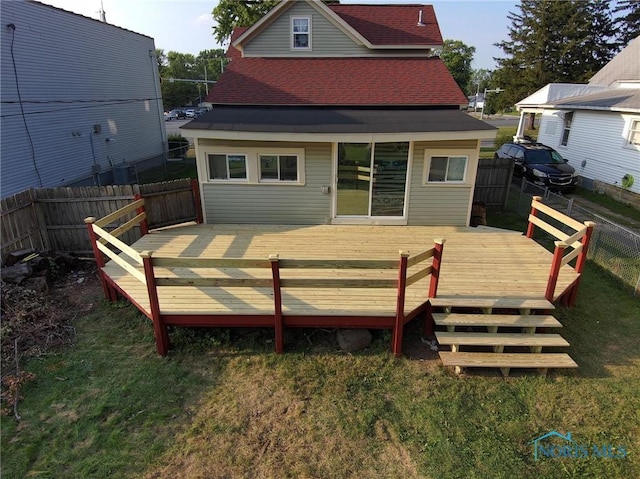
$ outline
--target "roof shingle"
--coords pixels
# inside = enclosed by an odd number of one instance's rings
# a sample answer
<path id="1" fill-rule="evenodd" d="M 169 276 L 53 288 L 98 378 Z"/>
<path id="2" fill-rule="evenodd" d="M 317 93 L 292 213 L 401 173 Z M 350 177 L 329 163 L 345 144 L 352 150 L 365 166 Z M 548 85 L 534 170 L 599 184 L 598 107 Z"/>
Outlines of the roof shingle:
<path id="1" fill-rule="evenodd" d="M 404 57 L 396 58 L 384 57 L 362 58 L 234 58 L 226 68 L 225 72 L 211 90 L 206 100 L 214 104 L 241 105 L 386 105 L 445 106 L 466 104 L 468 100 L 459 88 L 442 60 L 437 57 L 426 58 Z"/>

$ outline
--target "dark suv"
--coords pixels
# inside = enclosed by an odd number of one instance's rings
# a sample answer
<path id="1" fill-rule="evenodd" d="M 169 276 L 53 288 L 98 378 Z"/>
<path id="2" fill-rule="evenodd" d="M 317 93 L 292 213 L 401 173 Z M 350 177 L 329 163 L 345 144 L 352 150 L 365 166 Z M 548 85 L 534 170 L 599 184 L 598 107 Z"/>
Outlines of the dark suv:
<path id="1" fill-rule="evenodd" d="M 507 158 L 514 161 L 514 175 L 525 178 L 529 181 L 542 186 L 548 187 L 552 190 L 561 191 L 574 190 L 578 183 L 578 176 L 575 171 L 559 153 L 549 146 L 534 142 L 524 142 L 522 143 L 507 143 L 501 146 L 495 154 L 494 158 Z"/>

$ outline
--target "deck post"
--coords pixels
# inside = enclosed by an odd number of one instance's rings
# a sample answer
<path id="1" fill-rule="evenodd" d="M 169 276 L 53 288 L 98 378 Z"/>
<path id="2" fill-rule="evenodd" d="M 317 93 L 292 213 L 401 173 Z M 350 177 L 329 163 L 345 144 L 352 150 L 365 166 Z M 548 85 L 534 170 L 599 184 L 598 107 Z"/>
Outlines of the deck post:
<path id="1" fill-rule="evenodd" d="M 101 281 L 105 298 L 107 301 L 115 301 L 115 291 L 109 285 L 105 277 L 105 275 L 102 269 L 105 265 L 104 257 L 103 256 L 97 245 L 97 236 L 93 229 L 93 225 L 96 221 L 96 217 L 87 217 L 84 221 L 87 226 L 90 241 L 98 269 L 98 275 Z"/>
<path id="2" fill-rule="evenodd" d="M 275 312 L 274 316 L 275 338 L 275 350 L 277 354 L 283 353 L 284 347 L 284 333 L 282 313 L 282 305 L 281 292 L 279 268 L 279 255 L 274 254 L 269 256 L 269 260 L 271 263 L 273 281 L 274 299 L 274 308 Z"/>
<path id="3" fill-rule="evenodd" d="M 152 251 L 146 251 L 139 253 L 142 259 L 150 305 L 151 319 L 153 324 L 155 340 L 158 353 L 162 356 L 166 356 L 170 346 L 169 342 L 167 326 L 163 323 L 160 311 L 156 284 L 153 267 L 152 256 Z"/>
<path id="4" fill-rule="evenodd" d="M 204 221 L 202 205 L 201 201 L 200 190 L 198 180 L 193 179 L 191 183 L 193 193 L 194 203 L 196 215 L 196 223 L 201 225 Z"/>
<path id="5" fill-rule="evenodd" d="M 536 202 L 540 202 L 543 198 L 539 196 L 533 196 L 532 199 L 532 205 L 531 210 L 530 212 L 531 216 L 537 216 L 537 210 L 535 204 Z M 526 235 L 527 238 L 532 238 L 534 231 L 535 225 L 529 221 L 527 230 Z"/>
<path id="6" fill-rule="evenodd" d="M 428 298 L 435 298 L 437 294 L 437 291 L 441 267 L 443 249 L 446 239 L 434 239 L 435 246 L 435 250 L 432 262 L 432 268 L 429 291 Z"/>
<path id="7" fill-rule="evenodd" d="M 575 271 L 580 275 L 575 282 L 571 289 L 567 302 L 568 306 L 575 306 L 577 298 L 577 294 L 582 272 L 586 263 L 588 249 L 593 232 L 596 223 L 591 221 L 585 221 L 584 223 L 587 228 L 587 231 L 581 240 L 582 246 L 582 250 L 577 259 L 575 267 Z"/>
<path id="8" fill-rule="evenodd" d="M 141 221 L 140 226 L 140 230 L 141 236 L 148 234 L 149 230 L 148 225 L 148 221 L 146 217 L 145 219 Z M 136 213 L 137 215 L 141 214 L 145 212 L 145 206 L 143 205 L 136 209 Z M 135 194 L 134 197 L 134 201 L 135 201 L 139 200 L 144 198 L 139 194 Z"/>
<path id="9" fill-rule="evenodd" d="M 568 245 L 561 241 L 556 241 L 554 253 L 545 295 L 545 299 L 550 302 L 553 302 L 555 289 L 557 282 L 561 265 L 562 258 L 563 258 L 565 249 Z"/>
<path id="10" fill-rule="evenodd" d="M 404 251 L 400 251 L 400 258 L 398 274 L 397 295 L 397 303 L 395 321 L 392 337 L 392 349 L 394 356 L 399 357 L 402 353 L 402 346 L 404 322 L 404 311 L 406 287 L 407 267 L 409 253 Z"/>

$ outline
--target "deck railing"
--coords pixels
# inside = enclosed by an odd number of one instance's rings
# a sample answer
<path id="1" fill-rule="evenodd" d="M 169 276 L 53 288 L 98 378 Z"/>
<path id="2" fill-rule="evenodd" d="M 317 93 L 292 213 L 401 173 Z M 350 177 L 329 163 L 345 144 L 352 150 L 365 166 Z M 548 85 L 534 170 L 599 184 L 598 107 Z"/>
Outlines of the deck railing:
<path id="1" fill-rule="evenodd" d="M 404 324 L 415 316 L 418 312 L 405 313 L 405 297 L 407 287 L 430 275 L 429 291 L 425 291 L 425 308 L 428 297 L 434 297 L 437 293 L 439 270 L 444 240 L 437 240 L 434 247 L 413 256 L 402 251 L 398 260 L 360 259 L 282 259 L 276 254 L 270 256 L 268 260 L 260 259 L 176 257 L 155 257 L 152 252 L 142 252 L 141 256 L 150 299 L 151 315 L 155 327 L 158 352 L 163 356 L 168 351 L 169 345 L 164 318 L 160 311 L 157 288 L 167 286 L 268 288 L 273 290 L 274 305 L 273 324 L 275 331 L 275 349 L 278 354 L 284 351 L 284 328 L 282 288 L 331 288 L 337 290 L 355 288 L 374 288 L 395 289 L 397 293 L 396 309 L 393 328 L 392 349 L 395 355 L 401 354 L 401 349 Z M 351 277 L 296 276 L 295 271 L 281 278 L 281 270 L 330 270 L 351 271 Z M 228 269 L 271 269 L 271 277 L 230 277 Z M 381 278 L 368 278 L 363 273 L 368 270 L 398 270 L 397 279 Z M 332 317 L 314 315 L 312 321 L 306 325 L 333 326 Z M 180 315 L 171 318 L 171 324 L 191 324 L 191 315 L 184 314 L 185 322 L 181 321 Z M 195 275 L 179 275 L 174 268 L 205 270 Z M 375 327 L 374 319 L 368 319 L 365 327 Z M 412 274 L 408 276 L 408 268 L 413 268 Z M 167 268 L 172 272 L 167 275 Z"/>
<path id="2" fill-rule="evenodd" d="M 98 220 L 94 217 L 89 217 L 85 219 L 99 272 L 105 295 L 109 299 L 115 299 L 115 291 L 109 286 L 102 269 L 105 265 L 105 256 L 116 263 L 135 278 L 146 284 L 145 276 L 135 265 L 143 266 L 143 259 L 139 253 L 118 238 L 127 231 L 139 225 L 142 236 L 148 233 L 147 217 L 144 208 L 144 199 L 137 197 L 134 202 Z M 135 210 L 136 216 L 110 231 L 106 231 L 104 228 L 133 213 Z M 123 253 L 127 259 L 122 258 L 119 253 Z"/>
<path id="3" fill-rule="evenodd" d="M 545 295 L 548 301 L 553 302 L 555 298 L 555 289 L 561 268 L 575 259 L 574 269 L 581 276 L 586 260 L 588 247 L 595 223 L 588 221 L 581 223 L 570 217 L 542 203 L 542 197 L 535 195 L 532 199 L 531 211 L 528 219 L 529 223 L 526 234 L 527 238 L 532 238 L 536 225 L 557 239 L 554 243 L 555 248 Z M 563 303 L 570 305 L 575 305 L 580 276 L 574 282 L 562 296 Z M 570 234 L 565 232 L 539 217 L 539 212 L 558 222 L 560 226 L 572 233 Z"/>

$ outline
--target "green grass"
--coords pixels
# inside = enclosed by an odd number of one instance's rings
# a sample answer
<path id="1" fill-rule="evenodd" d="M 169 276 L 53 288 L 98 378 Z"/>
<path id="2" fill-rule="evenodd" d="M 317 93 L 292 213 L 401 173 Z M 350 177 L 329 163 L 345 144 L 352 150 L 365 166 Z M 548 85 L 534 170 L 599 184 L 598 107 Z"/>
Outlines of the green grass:
<path id="1" fill-rule="evenodd" d="M 576 194 L 613 212 L 624 217 L 627 217 L 633 220 L 640 222 L 640 210 L 637 209 L 631 206 L 620 202 L 608 195 L 592 191 L 582 188 L 577 188 Z M 619 221 L 620 219 L 613 216 L 612 221 Z"/>
<path id="2" fill-rule="evenodd" d="M 579 369 L 566 372 L 551 371 L 548 377 L 515 373 L 506 380 L 491 372 L 458 377 L 443 367 L 426 346 L 417 341 L 418 325 L 409 325 L 406 339 L 426 360 L 391 357 L 388 333 L 378 333 L 370 350 L 351 355 L 339 352 L 330 333 L 319 330 L 287 330 L 285 355 L 273 355 L 272 331 L 230 330 L 172 330 L 174 349 L 166 359 L 156 356 L 151 325 L 129 305 L 99 303 L 94 312 L 76 321 L 77 341 L 73 348 L 27 362 L 25 368 L 38 377 L 22 390 L 25 399 L 18 405 L 23 419 L 18 425 L 11 417 L 2 418 L 2 478 L 117 477 L 186 477 L 190 478 L 267 477 L 511 478 L 515 477 L 576 478 L 640 477 L 640 350 L 640 301 L 623 292 L 609 276 L 589 263 L 584 276 L 576 308 L 555 311 Z M 531 439 L 552 430 L 570 433 L 581 444 L 622 445 L 630 452 L 626 459 L 533 459 Z"/>

